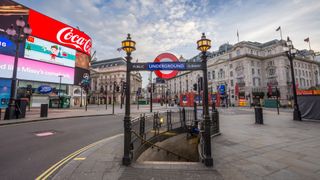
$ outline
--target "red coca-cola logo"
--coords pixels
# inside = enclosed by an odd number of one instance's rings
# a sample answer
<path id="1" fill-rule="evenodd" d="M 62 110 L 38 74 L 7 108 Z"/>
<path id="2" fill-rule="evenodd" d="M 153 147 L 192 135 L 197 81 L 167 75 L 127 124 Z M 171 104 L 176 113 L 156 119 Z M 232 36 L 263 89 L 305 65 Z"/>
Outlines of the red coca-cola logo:
<path id="1" fill-rule="evenodd" d="M 31 35 L 42 39 L 63 45 L 77 50 L 85 53 L 90 56 L 90 52 L 92 45 L 91 39 L 88 35 L 81 31 L 77 29 L 44 15 L 31 9 L 30 8 L 29 15 L 29 19 L 28 19 L 30 26 L 32 29 L 32 33 Z"/>
<path id="2" fill-rule="evenodd" d="M 92 45 L 91 43 L 91 39 L 87 39 L 73 32 L 74 29 L 70 27 L 65 27 L 58 32 L 56 36 L 57 39 L 61 44 L 74 46 L 75 48 L 80 49 L 80 50 L 90 54 L 90 49 Z"/>

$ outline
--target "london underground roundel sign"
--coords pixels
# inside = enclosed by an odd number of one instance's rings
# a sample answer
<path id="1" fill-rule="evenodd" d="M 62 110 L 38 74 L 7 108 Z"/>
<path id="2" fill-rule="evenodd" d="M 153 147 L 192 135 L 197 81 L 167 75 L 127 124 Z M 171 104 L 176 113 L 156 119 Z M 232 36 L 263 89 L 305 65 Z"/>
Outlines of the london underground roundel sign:
<path id="1" fill-rule="evenodd" d="M 162 53 L 156 57 L 154 61 L 155 63 L 168 62 L 178 62 L 178 58 L 174 55 L 170 53 Z M 169 79 L 174 77 L 178 74 L 178 70 L 156 70 L 155 73 L 159 78 L 165 79 Z"/>

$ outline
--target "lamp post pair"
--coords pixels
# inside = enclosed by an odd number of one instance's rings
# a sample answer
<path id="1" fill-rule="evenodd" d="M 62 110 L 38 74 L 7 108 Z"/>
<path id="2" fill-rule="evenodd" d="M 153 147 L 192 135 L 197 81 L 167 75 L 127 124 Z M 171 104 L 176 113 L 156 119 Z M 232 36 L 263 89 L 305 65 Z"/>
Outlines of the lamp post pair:
<path id="1" fill-rule="evenodd" d="M 15 109 L 16 105 L 15 104 L 17 89 L 17 70 L 19 54 L 20 43 L 24 42 L 27 37 L 31 34 L 32 30 L 27 23 L 27 26 L 22 16 L 20 18 L 16 20 L 16 27 L 14 27 L 12 23 L 11 27 L 6 30 L 7 35 L 8 35 L 10 40 L 11 40 L 15 43 L 16 47 L 15 57 L 13 67 L 13 74 L 11 84 L 11 86 L 10 101 L 5 118 L 6 119 L 12 119 L 15 115 Z"/>
<path id="2" fill-rule="evenodd" d="M 211 48 L 211 40 L 207 39 L 203 32 L 201 39 L 197 41 L 197 49 L 202 52 L 203 73 L 204 79 L 203 83 L 204 105 L 204 126 L 205 130 L 203 134 L 204 142 L 204 162 L 206 166 L 213 166 L 213 160 L 211 156 L 211 145 L 210 126 L 209 105 L 208 98 L 208 94 L 207 63 L 207 56 L 206 54 L 207 50 Z M 126 81 L 126 102 L 125 106 L 124 129 L 124 153 L 122 161 L 123 165 L 131 165 L 130 149 L 131 150 L 130 146 L 131 140 L 131 128 L 130 105 L 130 86 L 131 58 L 131 54 L 135 49 L 135 42 L 131 40 L 130 34 L 128 34 L 127 39 L 122 42 L 122 48 L 127 54 L 126 58 L 127 62 Z M 150 98 L 152 102 L 152 95 Z M 151 93 L 152 91 L 154 89 L 151 89 Z"/>
<path id="3" fill-rule="evenodd" d="M 287 37 L 286 46 L 285 44 L 284 50 L 290 62 L 291 70 L 292 86 L 293 90 L 294 106 L 293 116 L 293 120 L 301 121 L 302 120 L 301 116 L 301 112 L 300 112 L 298 103 L 297 98 L 297 93 L 296 88 L 295 77 L 293 65 L 293 61 L 297 52 L 297 49 L 295 49 L 292 43 L 292 42 L 289 37 Z"/>

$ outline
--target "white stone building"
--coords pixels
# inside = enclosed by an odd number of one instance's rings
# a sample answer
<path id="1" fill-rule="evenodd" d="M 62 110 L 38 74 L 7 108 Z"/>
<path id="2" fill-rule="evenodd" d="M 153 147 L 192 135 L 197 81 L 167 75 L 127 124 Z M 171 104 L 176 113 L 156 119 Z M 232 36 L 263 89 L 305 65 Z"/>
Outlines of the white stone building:
<path id="1" fill-rule="evenodd" d="M 110 105 L 112 102 L 112 98 L 114 83 L 115 81 L 117 86 L 119 86 L 119 93 L 116 88 L 115 97 L 115 102 L 119 104 L 122 102 L 124 103 L 124 98 L 125 92 L 122 93 L 122 82 L 126 82 L 126 62 L 124 58 L 115 58 L 113 59 L 109 59 L 91 62 L 91 66 L 90 70 L 91 76 L 91 93 L 89 94 L 90 102 L 91 103 L 101 104 L 105 104 L 106 99 Z M 134 103 L 137 101 L 136 92 L 137 94 L 138 88 L 142 88 L 142 78 L 139 72 L 131 72 L 131 102 Z"/>
<path id="2" fill-rule="evenodd" d="M 273 99 L 276 94 L 276 87 L 280 93 L 280 99 L 281 105 L 289 105 L 292 98 L 291 71 L 289 61 L 283 50 L 284 41 L 274 40 L 269 42 L 263 43 L 244 41 L 238 43 L 234 45 L 226 44 L 220 46 L 219 51 L 209 52 L 208 65 L 208 75 L 209 93 L 212 88 L 215 93 L 218 86 L 224 84 L 226 88 L 226 94 L 222 99 L 222 103 L 239 105 L 239 98 L 245 101 L 246 106 L 253 102 L 257 103 L 267 99 Z M 313 51 L 301 50 L 296 56 L 294 60 L 294 68 L 296 81 L 299 89 L 308 89 L 320 85 L 319 67 L 320 63 L 314 60 Z M 182 72 L 176 77 L 168 81 L 170 90 L 175 94 L 179 96 L 179 94 L 192 91 L 192 85 L 197 82 L 197 76 L 202 76 L 202 71 L 194 72 Z M 197 56 L 190 61 L 200 61 L 199 55 Z"/>

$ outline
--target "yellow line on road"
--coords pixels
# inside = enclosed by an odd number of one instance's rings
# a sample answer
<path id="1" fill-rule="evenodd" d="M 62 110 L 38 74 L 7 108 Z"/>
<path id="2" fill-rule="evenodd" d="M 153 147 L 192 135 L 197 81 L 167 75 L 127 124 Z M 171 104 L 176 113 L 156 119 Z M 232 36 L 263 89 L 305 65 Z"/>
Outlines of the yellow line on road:
<path id="1" fill-rule="evenodd" d="M 77 156 L 83 152 L 96 145 L 102 142 L 103 141 L 112 139 L 121 135 L 123 135 L 124 134 L 120 134 L 107 138 L 103 139 L 88 145 L 78 150 L 64 158 L 52 166 L 44 172 L 39 176 L 35 179 L 38 180 L 45 180 L 51 175 L 58 169 L 69 161 Z"/>

